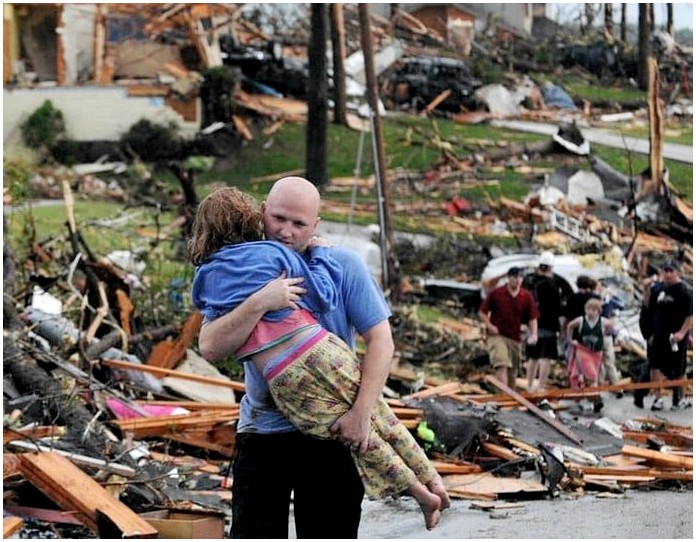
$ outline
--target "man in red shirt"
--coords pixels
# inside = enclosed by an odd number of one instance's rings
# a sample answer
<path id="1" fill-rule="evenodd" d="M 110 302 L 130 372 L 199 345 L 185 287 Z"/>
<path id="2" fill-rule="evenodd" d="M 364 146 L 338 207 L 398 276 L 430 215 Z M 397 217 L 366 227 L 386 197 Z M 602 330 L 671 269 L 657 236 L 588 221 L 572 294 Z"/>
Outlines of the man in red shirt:
<path id="1" fill-rule="evenodd" d="M 527 324 L 529 331 L 528 344 L 537 344 L 537 325 L 538 313 L 534 299 L 530 291 L 522 287 L 522 270 L 518 267 L 511 267 L 507 273 L 507 283 L 490 291 L 480 306 L 479 315 L 484 323 L 488 334 L 487 345 L 491 364 L 495 370 L 495 376 L 503 384 L 514 387 L 515 378 L 519 372 L 522 359 L 522 342 L 521 327 L 523 323 Z"/>

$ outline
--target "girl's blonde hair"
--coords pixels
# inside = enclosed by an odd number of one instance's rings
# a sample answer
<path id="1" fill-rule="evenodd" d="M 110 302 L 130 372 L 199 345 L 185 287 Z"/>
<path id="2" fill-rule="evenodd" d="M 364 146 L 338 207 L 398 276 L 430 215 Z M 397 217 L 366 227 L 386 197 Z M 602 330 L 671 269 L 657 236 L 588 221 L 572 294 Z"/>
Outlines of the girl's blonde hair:
<path id="1" fill-rule="evenodd" d="M 585 304 L 585 310 L 587 310 L 590 308 L 594 308 L 599 311 L 601 312 L 602 304 L 601 300 L 596 298 L 589 298 Z"/>
<path id="2" fill-rule="evenodd" d="M 198 265 L 223 246 L 261 240 L 263 236 L 263 225 L 262 216 L 253 197 L 240 191 L 234 187 L 218 188 L 201 201 L 196 212 L 192 227 L 191 236 L 187 244 L 189 257 L 194 265 Z"/>

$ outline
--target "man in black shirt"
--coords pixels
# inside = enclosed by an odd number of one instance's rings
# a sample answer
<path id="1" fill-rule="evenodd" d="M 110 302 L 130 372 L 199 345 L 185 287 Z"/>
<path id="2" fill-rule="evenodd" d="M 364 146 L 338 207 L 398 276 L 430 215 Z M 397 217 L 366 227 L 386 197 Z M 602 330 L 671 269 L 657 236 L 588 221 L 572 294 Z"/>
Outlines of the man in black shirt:
<path id="1" fill-rule="evenodd" d="M 679 274 L 679 265 L 677 261 L 670 259 L 662 264 L 663 282 L 662 288 L 653 288 L 649 301 L 649 312 L 654 315 L 652 322 L 654 329 L 648 341 L 648 362 L 650 370 L 650 380 L 659 384 L 663 378 L 672 379 L 684 378 L 686 370 L 686 354 L 693 316 L 692 293 Z M 691 404 L 684 396 L 684 388 L 673 388 L 672 409 L 690 408 Z M 656 411 L 664 409 L 660 386 L 652 390 L 656 397 L 651 409 Z"/>
<path id="2" fill-rule="evenodd" d="M 560 333 L 562 313 L 560 290 L 554 279 L 553 268 L 555 258 L 553 254 L 547 251 L 541 254 L 532 292 L 535 298 L 540 315 L 538 321 L 538 338 L 536 344 L 527 344 L 526 348 L 527 364 L 527 391 L 533 391 L 534 380 L 538 370 L 539 380 L 538 390 L 544 390 L 549 376 L 551 361 L 559 358 L 558 353 L 557 338 Z"/>

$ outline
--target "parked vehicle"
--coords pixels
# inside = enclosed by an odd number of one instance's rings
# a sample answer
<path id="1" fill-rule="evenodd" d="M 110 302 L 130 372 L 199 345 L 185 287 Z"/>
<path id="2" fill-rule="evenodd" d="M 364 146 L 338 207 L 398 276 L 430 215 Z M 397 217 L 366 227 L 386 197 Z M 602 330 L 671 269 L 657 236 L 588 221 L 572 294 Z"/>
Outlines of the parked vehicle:
<path id="1" fill-rule="evenodd" d="M 474 95 L 475 91 L 482 86 L 482 82 L 473 76 L 467 64 L 463 60 L 443 57 L 406 57 L 399 62 L 399 67 L 388 76 L 384 82 L 385 94 L 384 98 L 398 108 L 407 107 L 421 110 L 446 90 L 451 90 L 451 94 L 436 107 L 444 111 L 459 112 L 464 108 L 473 110 L 476 106 Z"/>

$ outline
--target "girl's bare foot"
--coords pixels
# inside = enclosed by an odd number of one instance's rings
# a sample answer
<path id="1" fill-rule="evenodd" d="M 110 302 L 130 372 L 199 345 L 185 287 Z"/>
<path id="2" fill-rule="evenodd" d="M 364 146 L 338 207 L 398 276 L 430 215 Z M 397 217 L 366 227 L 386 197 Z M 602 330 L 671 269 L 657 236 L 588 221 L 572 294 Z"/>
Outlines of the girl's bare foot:
<path id="1" fill-rule="evenodd" d="M 441 507 L 441 498 L 433 492 L 432 492 L 424 485 L 420 483 L 416 483 L 411 487 L 409 492 L 418 502 L 424 515 L 427 530 L 432 530 L 439 522 L 441 515 L 440 511 Z"/>
<path id="2" fill-rule="evenodd" d="M 425 506 L 421 503 L 421 508 L 423 512 L 425 520 L 427 530 L 431 530 L 435 528 L 439 522 L 441 515 L 438 504 L 434 509 L 426 510 Z"/>
<path id="3" fill-rule="evenodd" d="M 442 483 L 441 478 L 428 484 L 429 490 L 440 498 L 441 503 L 439 508 L 441 511 L 449 508 L 451 504 L 449 496 L 443 484 Z"/>

